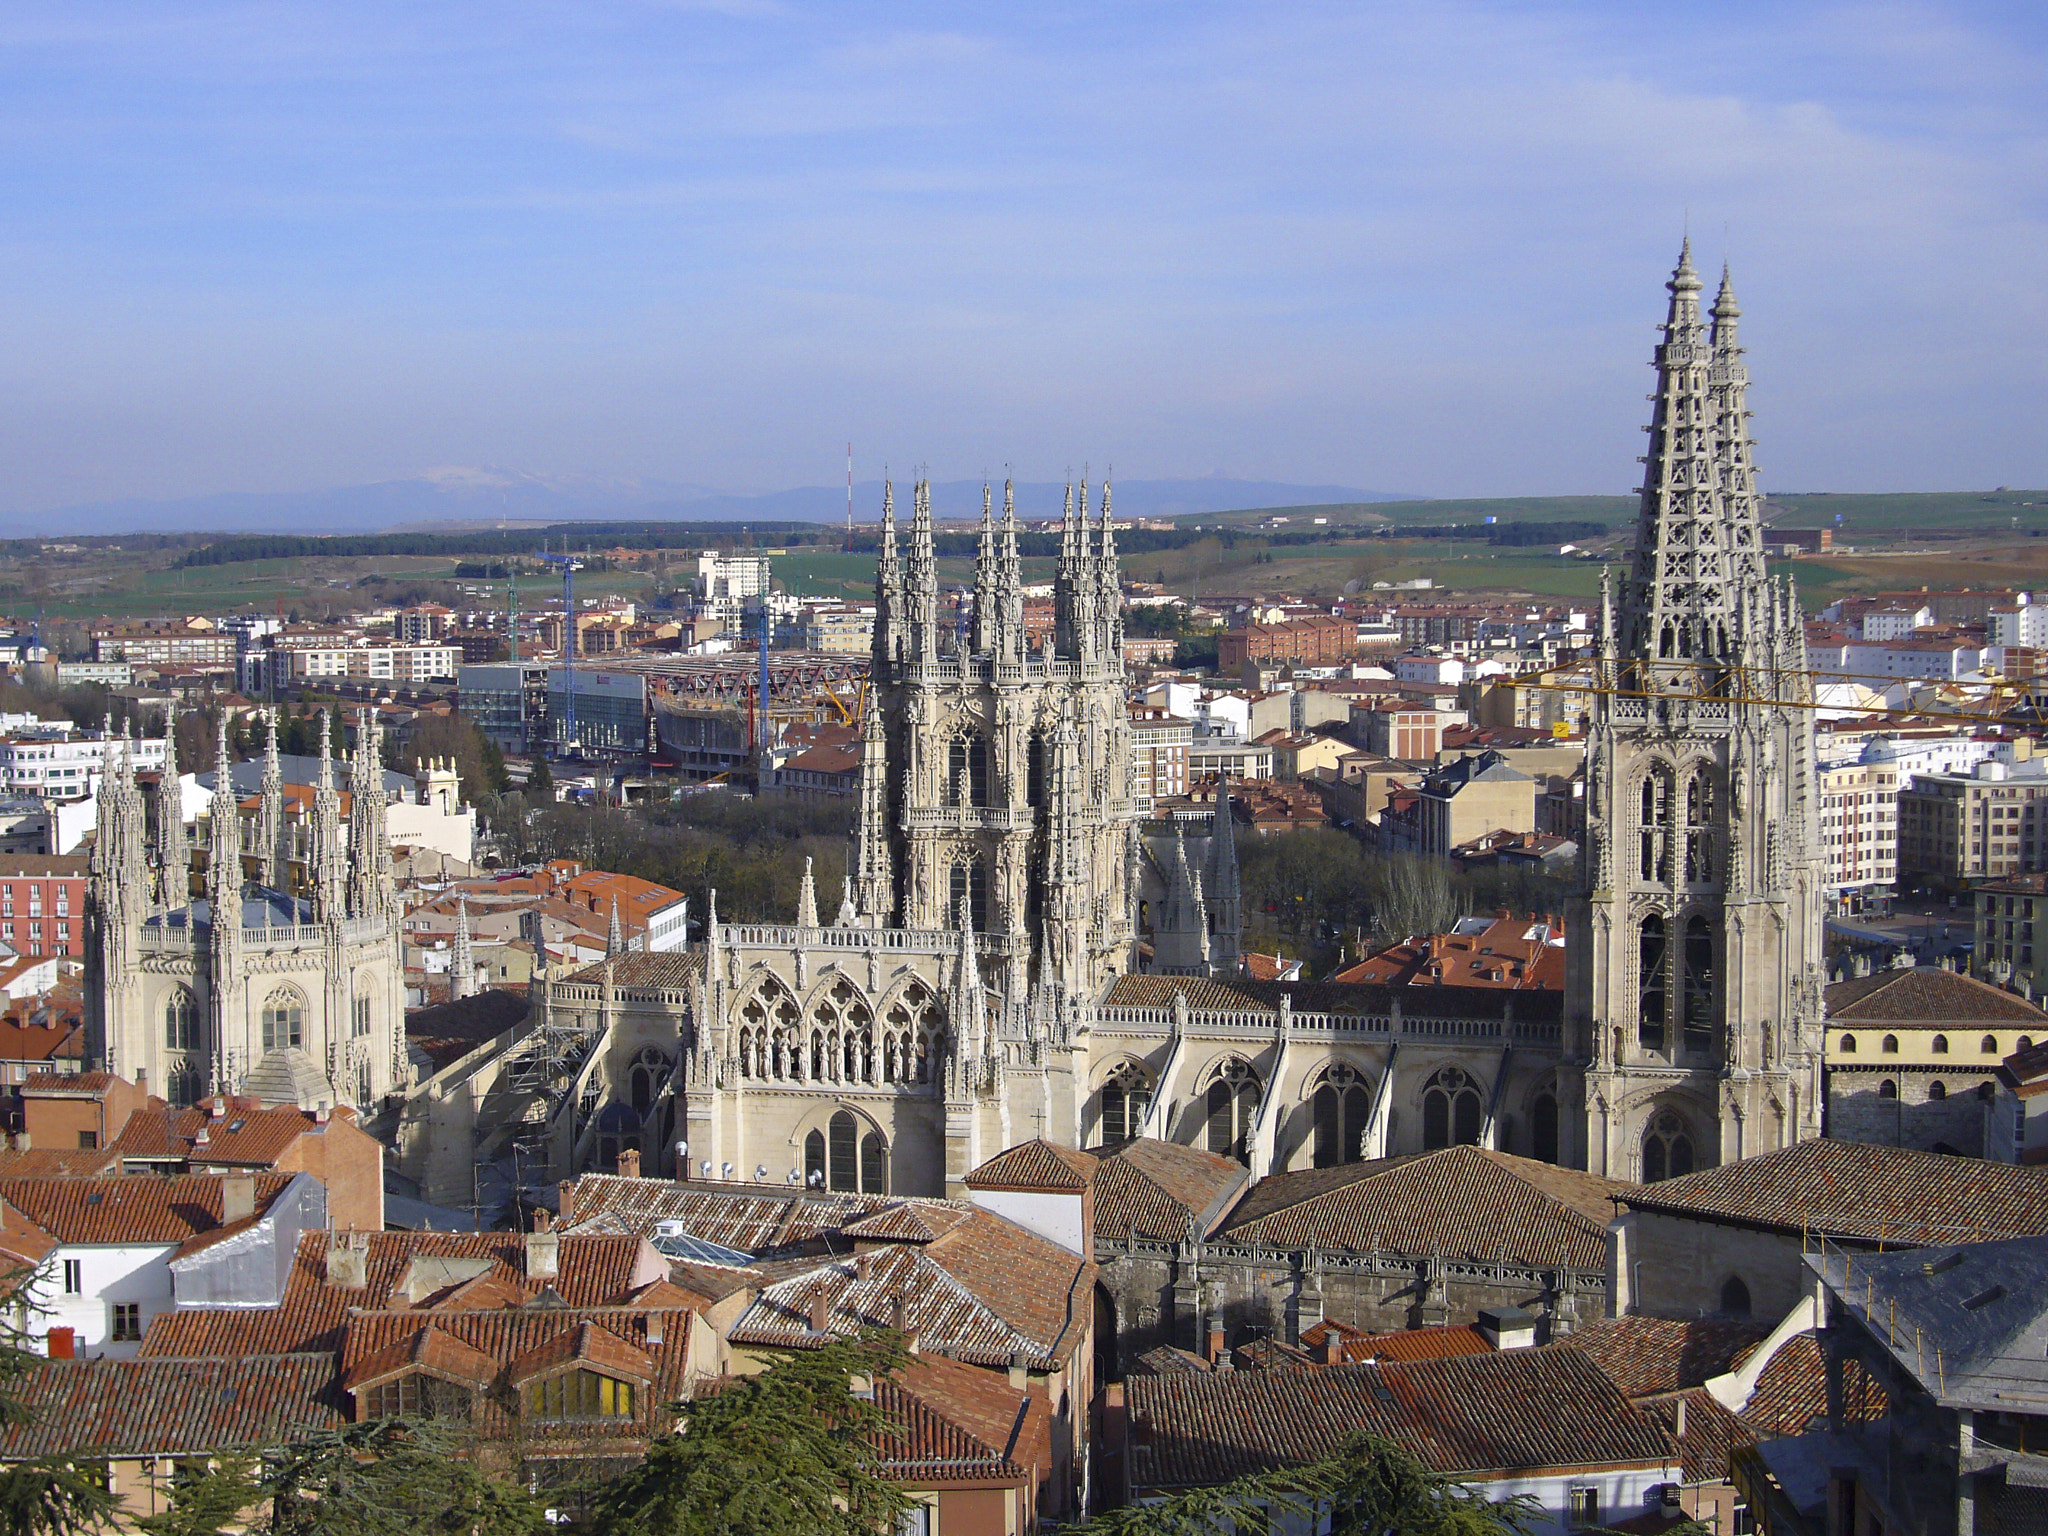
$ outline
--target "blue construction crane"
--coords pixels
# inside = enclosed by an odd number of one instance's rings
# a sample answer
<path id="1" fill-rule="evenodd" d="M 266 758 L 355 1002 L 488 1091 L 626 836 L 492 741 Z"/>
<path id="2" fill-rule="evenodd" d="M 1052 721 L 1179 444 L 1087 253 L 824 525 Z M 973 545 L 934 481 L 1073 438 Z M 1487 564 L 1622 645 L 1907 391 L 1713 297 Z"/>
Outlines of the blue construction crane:
<path id="1" fill-rule="evenodd" d="M 575 556 L 549 554 L 544 548 L 538 557 L 543 562 L 560 566 L 563 574 L 565 623 L 563 655 L 565 705 L 560 756 L 567 757 L 579 751 L 575 713 L 574 668 L 578 642 L 574 596 L 574 573 L 583 567 L 583 562 Z"/>

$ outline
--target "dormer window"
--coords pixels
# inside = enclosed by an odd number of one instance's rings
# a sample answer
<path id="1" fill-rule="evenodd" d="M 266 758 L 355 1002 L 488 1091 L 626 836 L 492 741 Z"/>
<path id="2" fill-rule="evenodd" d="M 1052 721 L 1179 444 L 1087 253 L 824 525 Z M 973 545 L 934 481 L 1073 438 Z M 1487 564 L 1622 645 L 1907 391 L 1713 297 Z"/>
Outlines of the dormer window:
<path id="1" fill-rule="evenodd" d="M 552 1420 L 569 1419 L 628 1418 L 634 1414 L 635 1384 L 580 1367 L 527 1383 L 522 1394 L 527 1417 Z"/>
<path id="2" fill-rule="evenodd" d="M 472 1416 L 473 1394 L 468 1386 L 415 1370 L 360 1389 L 356 1393 L 361 1420 L 370 1420 L 400 1417 L 466 1421 Z"/>

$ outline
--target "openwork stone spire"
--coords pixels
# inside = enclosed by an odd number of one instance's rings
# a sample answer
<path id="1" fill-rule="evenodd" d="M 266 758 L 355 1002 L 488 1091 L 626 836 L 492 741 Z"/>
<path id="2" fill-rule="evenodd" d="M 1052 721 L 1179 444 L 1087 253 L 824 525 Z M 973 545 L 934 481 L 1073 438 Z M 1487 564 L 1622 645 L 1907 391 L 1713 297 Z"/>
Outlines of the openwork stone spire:
<path id="1" fill-rule="evenodd" d="M 1739 412 L 1742 386 L 1739 353 L 1733 346 L 1732 292 L 1723 287 L 1730 309 L 1726 353 L 1710 337 L 1700 314 L 1701 283 L 1691 263 L 1688 241 L 1667 287 L 1671 294 L 1663 338 L 1654 355 L 1658 381 L 1650 426 L 1633 567 L 1622 605 L 1619 653 L 1623 660 L 1726 664 L 1738 660 L 1742 598 L 1747 585 L 1761 575 L 1756 510 L 1748 482 L 1746 437 L 1739 444 L 1745 484 L 1732 498 L 1722 472 L 1733 463 L 1722 443 L 1731 399 Z"/>
<path id="2" fill-rule="evenodd" d="M 165 729 L 166 741 L 165 758 L 155 797 L 157 820 L 155 846 L 159 900 L 166 908 L 176 910 L 189 904 L 190 847 L 184 822 L 181 784 L 176 754 L 176 717 L 174 711 L 167 713 Z"/>

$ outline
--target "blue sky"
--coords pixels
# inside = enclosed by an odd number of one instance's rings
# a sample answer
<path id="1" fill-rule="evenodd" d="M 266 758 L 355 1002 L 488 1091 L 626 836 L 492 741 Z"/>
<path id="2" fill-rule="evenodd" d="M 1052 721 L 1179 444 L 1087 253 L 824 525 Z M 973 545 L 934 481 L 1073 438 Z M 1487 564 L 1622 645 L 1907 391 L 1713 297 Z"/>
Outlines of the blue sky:
<path id="1" fill-rule="evenodd" d="M 1703 263 L 1735 263 L 1766 487 L 1853 490 L 2048 484 L 2048 24 L 2039 5 L 1807 4 L 812 4 L 805 0 L 300 4 L 13 0 L 0 11 L 0 508 L 31 509 L 113 497 L 324 487 L 465 465 L 753 491 L 837 480 L 850 436 L 861 465 L 1055 479 L 1084 458 L 1133 478 L 1223 473 L 1441 495 L 1623 491 L 1633 485 L 1661 285 L 1687 220 Z"/>

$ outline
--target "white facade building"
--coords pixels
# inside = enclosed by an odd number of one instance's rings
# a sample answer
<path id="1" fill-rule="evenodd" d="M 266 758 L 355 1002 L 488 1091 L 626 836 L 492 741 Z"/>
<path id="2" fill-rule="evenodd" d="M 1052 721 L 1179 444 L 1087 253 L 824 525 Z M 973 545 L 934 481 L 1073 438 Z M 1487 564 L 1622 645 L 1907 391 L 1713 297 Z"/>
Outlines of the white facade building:
<path id="1" fill-rule="evenodd" d="M 109 737 L 104 733 L 22 734 L 0 738 L 0 790 L 12 794 L 31 794 L 54 800 L 89 799 L 102 772 L 109 740 L 124 742 L 126 737 Z M 134 742 L 134 766 L 140 771 L 160 771 L 164 763 L 166 747 L 163 738 L 144 738 Z"/>

